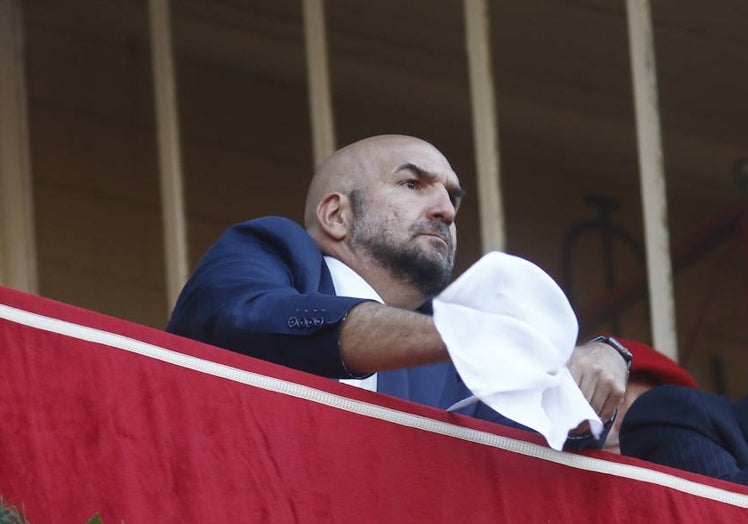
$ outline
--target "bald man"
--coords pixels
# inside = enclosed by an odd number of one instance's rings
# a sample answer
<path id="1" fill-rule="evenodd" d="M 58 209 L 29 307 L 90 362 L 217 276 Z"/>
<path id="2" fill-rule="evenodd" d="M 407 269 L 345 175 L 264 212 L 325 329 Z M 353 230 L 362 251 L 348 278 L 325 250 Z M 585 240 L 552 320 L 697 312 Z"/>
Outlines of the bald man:
<path id="1" fill-rule="evenodd" d="M 252 356 L 330 378 L 351 379 L 357 385 L 442 409 L 470 395 L 449 361 L 449 354 L 430 317 L 430 300 L 448 285 L 453 268 L 456 245 L 455 217 L 464 193 L 449 161 L 432 145 L 417 138 L 398 135 L 383 135 L 358 141 L 337 151 L 318 168 L 310 184 L 305 207 L 305 230 L 291 220 L 278 217 L 264 217 L 233 226 L 206 253 L 180 295 L 167 327 L 169 331 Z M 626 381 L 626 363 L 610 345 L 598 342 L 575 348 L 568 366 L 584 394 L 604 421 L 610 421 L 622 399 Z M 467 414 L 516 426 L 480 402 L 462 410 Z"/>

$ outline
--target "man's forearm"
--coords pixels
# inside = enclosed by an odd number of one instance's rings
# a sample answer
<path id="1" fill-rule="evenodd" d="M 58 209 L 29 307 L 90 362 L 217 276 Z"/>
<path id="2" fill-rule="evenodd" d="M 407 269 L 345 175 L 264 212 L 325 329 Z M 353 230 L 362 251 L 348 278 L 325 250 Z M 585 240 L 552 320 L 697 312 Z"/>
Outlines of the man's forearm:
<path id="1" fill-rule="evenodd" d="M 359 373 L 367 373 L 421 365 L 448 360 L 449 356 L 446 347 L 436 329 L 432 317 L 416 312 L 395 308 L 372 302 L 365 302 L 351 309 L 341 327 L 340 338 L 341 356 L 349 370 Z"/>

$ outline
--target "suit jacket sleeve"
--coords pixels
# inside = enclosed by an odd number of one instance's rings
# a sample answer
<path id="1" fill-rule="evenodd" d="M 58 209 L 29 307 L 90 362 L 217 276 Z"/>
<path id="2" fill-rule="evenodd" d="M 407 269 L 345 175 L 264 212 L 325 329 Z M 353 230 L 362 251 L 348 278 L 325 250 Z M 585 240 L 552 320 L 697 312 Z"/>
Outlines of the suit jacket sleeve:
<path id="1" fill-rule="evenodd" d="M 364 300 L 355 298 L 335 296 L 331 278 L 317 245 L 300 226 L 290 220 L 277 217 L 265 217 L 233 226 L 207 251 L 182 291 L 167 326 L 167 331 L 259 358 L 323 376 L 339 378 L 361 378 L 347 370 L 340 357 L 338 343 L 339 327 L 349 310 Z"/>
<path id="2" fill-rule="evenodd" d="M 726 398 L 698 390 L 680 386 L 661 386 L 648 391 L 633 403 L 622 424 L 620 435 L 622 454 L 721 479 L 748 485 L 748 444 L 745 431 L 746 421 L 739 418 L 748 414 L 748 400 L 733 405 Z"/>

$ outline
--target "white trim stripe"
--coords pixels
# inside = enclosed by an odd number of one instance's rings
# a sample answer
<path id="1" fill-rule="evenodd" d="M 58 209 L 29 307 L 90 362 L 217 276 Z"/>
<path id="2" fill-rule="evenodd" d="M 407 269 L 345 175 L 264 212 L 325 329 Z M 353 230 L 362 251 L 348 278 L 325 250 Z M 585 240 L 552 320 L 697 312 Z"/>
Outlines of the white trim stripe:
<path id="1" fill-rule="evenodd" d="M 645 468 L 570 453 L 560 452 L 538 445 L 411 414 L 326 392 L 304 385 L 243 370 L 184 354 L 128 337 L 30 312 L 22 309 L 0 304 L 0 318 L 29 327 L 134 353 L 185 368 L 266 390 L 310 401 L 346 411 L 408 427 L 484 445 L 578 469 L 626 478 L 659 485 L 693 495 L 743 508 L 748 508 L 748 496 L 680 478 L 676 476 Z"/>

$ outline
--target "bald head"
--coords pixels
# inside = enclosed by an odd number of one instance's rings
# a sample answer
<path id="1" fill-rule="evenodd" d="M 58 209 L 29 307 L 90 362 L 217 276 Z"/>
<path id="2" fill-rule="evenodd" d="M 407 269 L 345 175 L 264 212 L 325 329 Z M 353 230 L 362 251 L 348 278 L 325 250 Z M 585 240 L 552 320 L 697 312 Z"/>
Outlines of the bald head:
<path id="1" fill-rule="evenodd" d="M 457 176 L 444 156 L 432 145 L 418 138 L 399 135 L 382 135 L 358 141 L 335 152 L 317 170 L 312 180 L 307 197 L 305 213 L 306 229 L 324 253 L 344 263 L 370 284 L 387 304 L 408 308 L 417 307 L 427 298 L 436 294 L 448 283 L 453 266 L 456 241 L 455 215 L 462 193 Z"/>
<path id="2" fill-rule="evenodd" d="M 373 178 L 387 167 L 388 163 L 405 151 L 411 149 L 422 149 L 439 158 L 449 167 L 446 158 L 431 144 L 418 138 L 402 135 L 379 135 L 355 142 L 336 151 L 321 164 L 316 171 L 309 186 L 306 201 L 304 219 L 307 230 L 315 230 L 317 223 L 317 207 L 329 194 L 336 193 L 348 195 L 355 190 L 364 191 Z"/>

